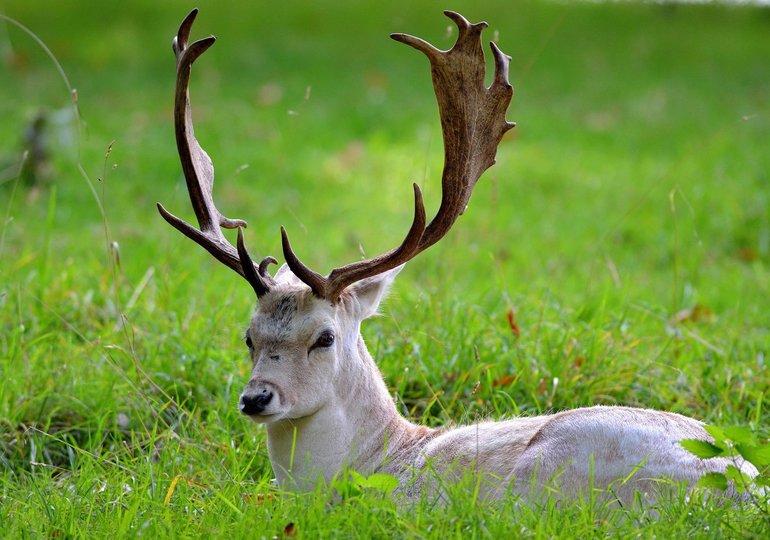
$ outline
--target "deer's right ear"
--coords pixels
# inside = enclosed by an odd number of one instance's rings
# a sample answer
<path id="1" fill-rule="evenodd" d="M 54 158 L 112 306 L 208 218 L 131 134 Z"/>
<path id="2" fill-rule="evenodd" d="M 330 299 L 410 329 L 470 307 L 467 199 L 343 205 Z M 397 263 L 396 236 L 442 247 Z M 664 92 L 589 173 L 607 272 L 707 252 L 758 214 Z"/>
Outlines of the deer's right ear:
<path id="1" fill-rule="evenodd" d="M 355 297 L 358 314 L 361 320 L 371 317 L 376 314 L 378 307 L 382 300 L 389 290 L 396 276 L 404 268 L 403 264 L 381 274 L 364 279 L 349 286 L 346 290 Z"/>

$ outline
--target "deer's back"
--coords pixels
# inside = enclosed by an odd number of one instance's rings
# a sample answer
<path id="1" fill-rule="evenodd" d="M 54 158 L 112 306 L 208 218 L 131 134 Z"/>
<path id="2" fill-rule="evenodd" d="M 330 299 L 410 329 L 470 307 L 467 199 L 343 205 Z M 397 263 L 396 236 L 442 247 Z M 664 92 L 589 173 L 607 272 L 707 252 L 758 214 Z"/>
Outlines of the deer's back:
<path id="1" fill-rule="evenodd" d="M 732 461 L 722 458 L 703 460 L 687 452 L 679 443 L 682 439 L 713 440 L 699 421 L 678 414 L 646 409 L 599 406 L 565 411 L 550 415 L 476 424 L 449 431 L 435 438 L 426 445 L 416 469 L 434 471 L 443 479 L 460 477 L 470 471 L 479 476 L 484 492 L 498 496 L 501 490 L 510 490 L 526 496 L 534 486 L 536 492 L 572 496 L 583 494 L 591 486 L 602 488 L 612 487 L 612 492 L 621 499 L 630 499 L 635 491 L 654 493 L 659 489 L 661 479 L 694 483 L 707 471 L 723 471 Z M 738 464 L 744 472 L 754 477 L 758 472 L 751 464 L 738 460 Z"/>

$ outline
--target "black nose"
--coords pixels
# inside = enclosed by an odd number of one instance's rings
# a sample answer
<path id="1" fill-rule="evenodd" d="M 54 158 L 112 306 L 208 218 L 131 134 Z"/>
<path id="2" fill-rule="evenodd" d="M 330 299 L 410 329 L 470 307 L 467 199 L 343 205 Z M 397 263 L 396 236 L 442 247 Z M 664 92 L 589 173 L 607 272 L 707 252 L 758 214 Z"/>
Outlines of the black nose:
<path id="1" fill-rule="evenodd" d="M 274 396 L 272 392 L 266 389 L 258 393 L 251 395 L 243 394 L 240 399 L 240 411 L 246 415 L 254 415 L 263 412 Z"/>

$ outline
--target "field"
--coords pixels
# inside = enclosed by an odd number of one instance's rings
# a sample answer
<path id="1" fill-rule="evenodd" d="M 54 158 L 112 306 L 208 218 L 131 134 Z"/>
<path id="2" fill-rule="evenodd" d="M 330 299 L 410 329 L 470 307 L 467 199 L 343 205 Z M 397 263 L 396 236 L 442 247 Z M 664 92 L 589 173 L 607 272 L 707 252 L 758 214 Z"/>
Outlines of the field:
<path id="1" fill-rule="evenodd" d="M 363 333 L 404 415 L 431 426 L 543 413 L 594 404 L 622 404 L 676 411 L 718 426 L 744 426 L 764 445 L 770 432 L 770 9 L 709 5 L 484 1 L 423 2 L 286 2 L 269 8 L 247 2 L 230 5 L 201 0 L 193 37 L 216 34 L 219 40 L 196 65 L 191 87 L 196 133 L 217 167 L 216 201 L 226 216 L 247 219 L 246 241 L 255 258 L 281 254 L 279 226 L 285 224 L 302 259 L 323 271 L 396 246 L 411 222 L 411 181 L 421 184 L 430 216 L 440 199 L 441 134 L 427 63 L 420 54 L 387 38 L 390 32 L 414 33 L 446 49 L 453 43 L 442 8 L 491 23 L 485 34 L 509 54 L 515 95 L 507 117 L 518 124 L 500 146 L 497 163 L 478 183 L 468 210 L 443 241 L 407 265 L 378 318 L 366 322 Z M 169 44 L 190 2 L 70 2 L 5 0 L 0 13 L 19 23 L 0 19 L 0 535 L 15 537 L 279 537 L 332 538 L 769 537 L 768 505 L 724 506 L 699 493 L 653 508 L 609 509 L 594 501 L 532 505 L 513 500 L 481 505 L 459 488 L 446 506 L 399 506 L 390 496 L 349 477 L 309 495 L 282 493 L 273 486 L 264 430 L 241 417 L 236 402 L 251 369 L 242 337 L 255 301 L 250 286 L 164 223 L 154 203 L 191 219 L 173 134 L 174 58 Z M 47 158 L 19 165 L 25 131 L 36 115 L 44 115 Z M 62 73 L 33 35 L 42 40 L 61 65 Z M 78 123 L 69 86 L 76 89 Z"/>

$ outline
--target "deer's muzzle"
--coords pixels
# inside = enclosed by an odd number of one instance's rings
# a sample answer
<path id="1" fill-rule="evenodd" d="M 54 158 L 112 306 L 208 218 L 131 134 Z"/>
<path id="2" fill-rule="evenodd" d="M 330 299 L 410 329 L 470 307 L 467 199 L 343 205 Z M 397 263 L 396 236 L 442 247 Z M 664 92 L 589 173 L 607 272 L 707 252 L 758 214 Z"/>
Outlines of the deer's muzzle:
<path id="1" fill-rule="evenodd" d="M 264 388 L 254 393 L 250 393 L 244 392 L 241 396 L 239 402 L 239 408 L 242 413 L 249 416 L 262 414 L 273 399 L 274 394 L 270 389 Z"/>

